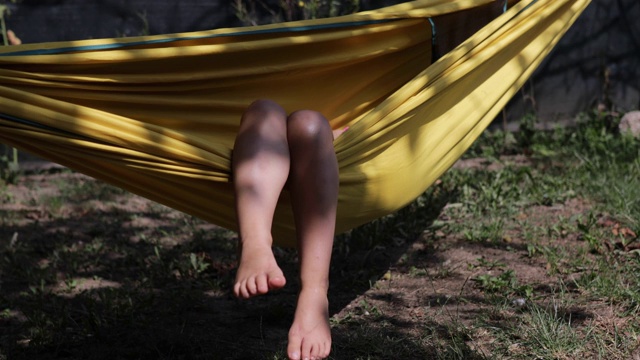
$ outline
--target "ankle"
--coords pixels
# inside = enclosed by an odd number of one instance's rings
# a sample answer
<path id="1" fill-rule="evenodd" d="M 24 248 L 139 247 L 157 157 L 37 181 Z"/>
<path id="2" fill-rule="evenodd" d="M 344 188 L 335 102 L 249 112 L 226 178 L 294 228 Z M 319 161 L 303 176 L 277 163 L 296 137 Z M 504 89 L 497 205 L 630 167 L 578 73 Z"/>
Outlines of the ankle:
<path id="1" fill-rule="evenodd" d="M 315 281 L 313 285 L 306 285 L 308 286 L 302 285 L 300 287 L 300 294 L 307 294 L 315 296 L 327 296 L 329 284 L 327 280 L 326 282 L 316 282 Z"/>
<path id="2" fill-rule="evenodd" d="M 299 291 L 296 308 L 296 316 L 316 316 L 321 315 L 324 317 L 328 317 L 329 305 L 329 301 L 327 293 L 319 289 L 307 289 Z"/>
<path id="3" fill-rule="evenodd" d="M 271 238 L 255 238 L 243 237 L 239 239 L 238 243 L 240 250 L 245 249 L 255 249 L 257 250 L 272 249 L 272 245 L 273 243 Z"/>

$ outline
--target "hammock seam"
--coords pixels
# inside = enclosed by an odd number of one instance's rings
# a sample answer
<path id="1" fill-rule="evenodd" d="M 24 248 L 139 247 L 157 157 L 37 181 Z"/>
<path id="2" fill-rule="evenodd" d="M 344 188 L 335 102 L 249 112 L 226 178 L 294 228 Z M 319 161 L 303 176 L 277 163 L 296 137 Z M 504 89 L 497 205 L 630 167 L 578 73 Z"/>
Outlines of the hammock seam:
<path id="1" fill-rule="evenodd" d="M 12 52 L 1 54 L 0 56 L 21 56 L 44 55 L 55 55 L 78 51 L 87 51 L 110 50 L 154 44 L 164 44 L 179 41 L 183 41 L 218 38 L 223 37 L 248 36 L 253 35 L 282 33 L 293 32 L 304 32 L 318 30 L 345 28 L 355 27 L 386 23 L 400 20 L 402 19 L 383 19 L 379 20 L 365 20 L 337 23 L 278 28 L 254 30 L 238 32 L 197 36 L 178 37 L 126 43 L 116 43 L 97 45 L 91 45 L 72 47 L 66 47 L 50 49 L 42 49 Z"/>

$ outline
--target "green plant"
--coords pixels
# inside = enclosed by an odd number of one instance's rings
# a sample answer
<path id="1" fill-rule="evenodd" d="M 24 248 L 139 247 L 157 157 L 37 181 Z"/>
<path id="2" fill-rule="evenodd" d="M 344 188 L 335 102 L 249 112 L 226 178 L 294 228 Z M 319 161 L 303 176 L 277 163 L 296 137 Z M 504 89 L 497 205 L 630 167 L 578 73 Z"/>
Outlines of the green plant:
<path id="1" fill-rule="evenodd" d="M 598 253 L 603 251 L 604 244 L 601 240 L 601 238 L 598 234 L 594 234 L 594 230 L 597 223 L 597 219 L 594 213 L 590 212 L 587 217 L 584 221 L 577 220 L 577 228 L 580 232 L 581 238 L 589 244 L 590 251 Z"/>
<path id="2" fill-rule="evenodd" d="M 546 307 L 535 305 L 529 306 L 527 314 L 518 330 L 524 334 L 524 339 L 528 349 L 531 351 L 530 355 L 534 355 L 538 358 L 546 359 L 573 358 L 585 345 L 585 340 L 573 329 L 571 316 L 562 314 L 560 307 L 556 302 Z"/>
<path id="3" fill-rule="evenodd" d="M 186 256 L 178 261 L 177 262 L 176 267 L 182 279 L 189 279 L 187 278 L 197 279 L 202 273 L 208 269 L 210 265 L 208 262 L 206 254 L 199 254 L 191 253 Z"/>
<path id="4" fill-rule="evenodd" d="M 533 114 L 527 114 L 521 118 L 518 131 L 515 134 L 516 141 L 520 148 L 527 150 L 529 150 L 535 141 L 535 136 L 539 133 L 536 130 L 536 125 L 539 121 L 537 117 Z"/>
<path id="5" fill-rule="evenodd" d="M 305 0 L 303 1 L 298 1 L 298 6 L 302 8 L 302 17 L 305 19 L 312 19 L 330 17 L 334 17 L 346 14 L 350 14 L 359 11 L 360 0 L 349 0 L 345 1 L 337 0 Z"/>
<path id="6" fill-rule="evenodd" d="M 493 261 L 488 260 L 482 257 L 477 259 L 476 260 L 476 264 L 471 264 L 472 267 L 483 267 L 489 269 L 487 270 L 492 270 L 495 268 L 502 268 L 506 266 L 506 264 L 497 260 Z"/>
<path id="7" fill-rule="evenodd" d="M 19 167 L 17 150 L 14 147 L 12 157 L 5 155 L 0 155 L 0 181 L 11 184 L 15 183 L 19 176 L 20 172 L 20 167 Z"/>
<path id="8" fill-rule="evenodd" d="M 480 157 L 492 161 L 498 160 L 501 155 L 518 153 L 520 150 L 513 132 L 509 132 L 498 129 L 493 131 L 485 131 L 480 136 L 471 146 L 463 156 L 463 158 L 475 158 Z"/>
<path id="9" fill-rule="evenodd" d="M 262 13 L 267 13 L 270 18 L 265 22 L 275 23 L 286 21 L 313 19 L 339 16 L 353 13 L 359 11 L 360 5 L 360 0 L 281 0 L 277 8 L 270 7 L 264 2 L 260 0 L 234 0 L 232 6 L 237 18 L 246 25 L 258 25 L 262 23 L 260 19 Z"/>
<path id="10" fill-rule="evenodd" d="M 480 288 L 489 293 L 505 295 L 517 295 L 524 296 L 528 298 L 533 295 L 533 288 L 529 285 L 520 285 L 514 271 L 509 269 L 496 276 L 488 274 L 485 274 L 477 276 L 473 280 L 477 282 Z"/>

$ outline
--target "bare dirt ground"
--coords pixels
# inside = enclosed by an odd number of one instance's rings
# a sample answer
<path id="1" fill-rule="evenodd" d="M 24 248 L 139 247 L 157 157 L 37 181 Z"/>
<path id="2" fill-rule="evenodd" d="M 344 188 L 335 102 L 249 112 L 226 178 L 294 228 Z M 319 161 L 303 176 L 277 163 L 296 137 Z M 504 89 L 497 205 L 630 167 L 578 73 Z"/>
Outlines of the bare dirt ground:
<path id="1" fill-rule="evenodd" d="M 136 196 L 96 184 L 95 180 L 46 163 L 30 168 L 0 195 L 0 246 L 5 257 L 0 272 L 0 311 L 5 311 L 0 320 L 0 355 L 10 359 L 120 359 L 273 359 L 282 356 L 296 299 L 295 251 L 277 249 L 277 255 L 291 283 L 284 290 L 245 302 L 232 298 L 229 291 L 235 268 L 234 234 Z M 428 225 L 437 222 L 457 222 L 446 209 L 454 205 L 447 199 L 420 223 L 426 227 L 407 231 L 411 224 L 395 223 L 378 230 L 391 239 L 371 248 L 352 246 L 347 250 L 339 244 L 333 261 L 330 297 L 334 344 L 332 359 L 374 358 L 385 359 L 395 353 L 399 358 L 436 358 L 432 352 L 443 351 L 438 343 L 459 335 L 468 346 L 468 358 L 491 358 L 497 339 L 488 329 L 476 327 L 471 339 L 464 327 L 473 328 L 479 319 L 496 327 L 510 326 L 528 299 L 517 293 L 490 293 L 474 280 L 483 275 L 497 277 L 511 269 L 516 283 L 529 285 L 539 302 L 552 301 L 560 280 L 579 296 L 580 290 L 570 286 L 576 272 L 554 271 L 545 257 L 530 256 L 532 249 L 517 226 L 506 232 L 501 242 L 469 242 L 461 233 L 451 233 Z M 587 213 L 591 205 L 577 197 L 562 204 L 526 207 L 511 223 L 526 220 L 549 228 L 556 220 Z M 595 298 L 561 310 L 574 324 L 599 322 L 604 327 L 618 327 L 620 309 Z M 552 241 L 570 250 L 585 246 L 578 232 L 566 232 Z M 503 353 L 522 357 L 516 342 Z M 484 166 L 472 161 L 457 166 Z M 602 226 L 615 227 L 603 217 Z M 196 269 L 199 263 L 206 264 L 201 273 Z M 38 313 L 49 320 L 38 321 Z M 35 275 L 27 269 L 39 269 Z M 39 285 L 42 293 L 34 294 Z"/>

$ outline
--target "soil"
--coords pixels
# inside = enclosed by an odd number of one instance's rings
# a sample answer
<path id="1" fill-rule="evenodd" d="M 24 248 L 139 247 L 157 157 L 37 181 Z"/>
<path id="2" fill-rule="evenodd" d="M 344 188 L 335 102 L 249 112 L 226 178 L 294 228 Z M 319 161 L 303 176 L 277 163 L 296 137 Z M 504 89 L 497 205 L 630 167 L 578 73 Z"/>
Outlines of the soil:
<path id="1" fill-rule="evenodd" d="M 34 340 L 36 335 L 21 325 L 30 315 L 19 306 L 8 309 L 0 320 L 0 338 L 8 359 L 152 358 L 175 359 L 258 359 L 282 356 L 296 298 L 295 251 L 276 248 L 277 256 L 290 282 L 283 290 L 248 301 L 240 301 L 231 296 L 229 288 L 235 269 L 234 247 L 235 235 L 139 197 L 114 190 L 93 194 L 95 180 L 46 162 L 24 163 L 25 172 L 14 185 L 8 185 L 0 202 L 0 249 L 29 243 L 29 263 L 43 269 L 60 249 L 86 249 L 100 236 L 109 251 L 97 251 L 101 261 L 75 272 L 72 279 L 64 273 L 71 267 L 59 266 L 59 273 L 45 284 L 52 295 L 46 298 L 53 309 L 68 311 L 67 327 L 50 342 Z M 407 234 L 406 228 L 384 229 L 391 240 L 370 248 L 343 248 L 334 255 L 330 296 L 334 343 L 332 358 L 340 359 L 364 357 L 369 348 L 369 358 L 389 358 L 381 349 L 386 348 L 404 357 L 427 358 L 430 348 L 421 342 L 427 328 L 445 334 L 455 327 L 471 327 L 480 318 L 499 327 L 508 324 L 528 300 L 523 295 L 515 293 L 504 295 L 502 307 L 495 307 L 496 295 L 483 290 L 474 279 L 481 275 L 498 276 L 511 269 L 519 284 L 528 284 L 541 302 L 552 298 L 560 279 L 566 283 L 579 274 L 555 272 L 542 256 L 529 256 L 528 242 L 517 229 L 507 232 L 499 242 L 469 242 L 461 235 L 429 227 Z M 517 217 L 549 228 L 559 217 L 568 218 L 589 212 L 591 205 L 579 197 L 562 204 L 526 207 Z M 179 260 L 195 253 L 209 265 L 200 277 L 173 268 L 173 280 L 167 282 L 151 264 L 158 246 L 169 256 Z M 575 324 L 597 321 L 612 327 L 623 320 L 615 315 L 620 309 L 600 301 L 595 300 L 564 310 Z M 110 289 L 126 288 L 130 292 L 134 310 L 133 321 L 114 313 L 104 315 L 89 294 Z M 32 285 L 27 278 L 9 274 L 10 268 L 0 268 L 6 273 L 0 287 L 8 302 L 16 305 Z M 488 354 L 495 339 L 489 332 L 476 332 L 469 345 L 475 354 Z M 585 246 L 579 234 L 569 232 L 555 238 L 553 246 L 575 249 Z M 74 202 L 58 203 L 54 200 L 71 183 L 89 191 L 83 196 L 76 194 Z M 425 223 L 461 221 L 447 217 L 447 203 Z M 197 236 L 210 241 L 214 233 L 226 239 L 224 244 L 191 244 Z M 488 166 L 478 159 L 457 163 L 457 167 Z M 600 218 L 602 226 L 615 227 L 604 215 Z M 93 313 L 103 314 L 99 321 L 86 320 Z M 69 280 L 78 280 L 73 287 L 69 287 Z"/>

